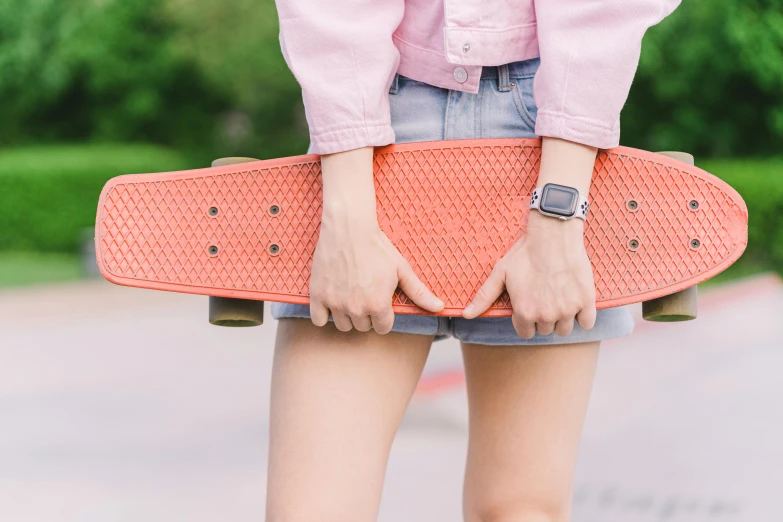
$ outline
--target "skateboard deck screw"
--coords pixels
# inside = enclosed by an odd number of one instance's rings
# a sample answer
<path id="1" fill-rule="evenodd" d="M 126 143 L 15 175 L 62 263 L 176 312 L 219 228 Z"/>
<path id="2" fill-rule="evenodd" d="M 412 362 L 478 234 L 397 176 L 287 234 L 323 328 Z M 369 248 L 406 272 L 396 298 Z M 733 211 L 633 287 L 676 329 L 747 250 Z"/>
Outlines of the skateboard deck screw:
<path id="1" fill-rule="evenodd" d="M 274 255 L 279 253 L 280 247 L 276 244 L 272 244 L 269 248 L 269 252 Z"/>
<path id="2" fill-rule="evenodd" d="M 629 248 L 633 250 L 636 250 L 639 246 L 639 242 L 637 239 L 633 239 L 629 241 Z"/>
<path id="3" fill-rule="evenodd" d="M 691 200 L 689 203 L 689 208 L 693 210 L 697 210 L 699 208 L 699 204 L 698 201 L 694 200 Z"/>
<path id="4" fill-rule="evenodd" d="M 209 215 L 212 216 L 216 216 L 218 213 L 218 208 L 216 207 L 211 207 L 209 210 Z"/>
<path id="5" fill-rule="evenodd" d="M 215 256 L 218 252 L 218 247 L 213 245 L 208 248 L 208 252 L 211 256 Z"/>
<path id="6" fill-rule="evenodd" d="M 629 210 L 636 210 L 638 207 L 638 203 L 634 200 L 630 200 L 629 202 L 628 200 L 627 206 Z"/>
<path id="7" fill-rule="evenodd" d="M 695 249 L 699 248 L 700 246 L 700 240 L 693 238 L 690 242 L 690 246 Z"/>
<path id="8" fill-rule="evenodd" d="M 280 211 L 280 210 L 279 206 L 275 205 L 272 205 L 269 210 L 270 214 L 273 215 L 277 215 Z"/>

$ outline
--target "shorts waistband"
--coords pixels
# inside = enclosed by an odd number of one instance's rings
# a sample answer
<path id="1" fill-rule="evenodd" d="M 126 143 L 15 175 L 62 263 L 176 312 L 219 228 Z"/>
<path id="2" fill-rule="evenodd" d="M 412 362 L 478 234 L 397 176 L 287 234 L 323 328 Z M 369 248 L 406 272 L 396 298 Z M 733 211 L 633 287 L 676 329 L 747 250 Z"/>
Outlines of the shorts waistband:
<path id="1" fill-rule="evenodd" d="M 504 67 L 508 67 L 508 77 L 513 78 L 533 77 L 540 64 L 540 57 L 527 60 L 510 63 L 505 66 L 485 66 L 482 68 L 481 79 L 498 79 L 500 74 L 499 70 Z"/>

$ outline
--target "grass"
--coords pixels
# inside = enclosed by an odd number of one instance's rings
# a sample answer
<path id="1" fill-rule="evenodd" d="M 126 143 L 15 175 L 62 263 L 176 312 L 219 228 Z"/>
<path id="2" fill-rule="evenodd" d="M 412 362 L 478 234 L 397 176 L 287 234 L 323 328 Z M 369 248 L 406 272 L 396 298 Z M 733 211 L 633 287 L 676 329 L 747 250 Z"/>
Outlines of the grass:
<path id="1" fill-rule="evenodd" d="M 24 252 L 0 252 L 0 287 L 8 287 L 59 282 L 81 279 L 83 272 L 79 255 L 69 254 Z"/>
<path id="2" fill-rule="evenodd" d="M 719 285 L 723 283 L 772 271 L 769 265 L 763 262 L 742 256 L 743 257 L 725 271 L 710 279 L 709 279 L 698 286 L 703 287 Z"/>
<path id="3" fill-rule="evenodd" d="M 763 159 L 715 159 L 696 162 L 700 167 L 723 179 L 738 191 L 745 201 L 749 212 L 749 244 L 743 256 L 731 267 L 711 280 L 706 284 L 714 284 L 767 271 L 773 271 L 783 274 L 783 158 L 771 158 Z"/>

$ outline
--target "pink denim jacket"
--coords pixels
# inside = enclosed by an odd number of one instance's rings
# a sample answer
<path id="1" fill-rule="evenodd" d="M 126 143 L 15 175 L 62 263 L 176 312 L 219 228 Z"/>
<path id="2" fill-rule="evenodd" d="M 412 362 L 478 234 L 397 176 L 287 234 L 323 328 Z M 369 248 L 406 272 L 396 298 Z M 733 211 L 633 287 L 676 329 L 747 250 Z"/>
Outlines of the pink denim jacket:
<path id="1" fill-rule="evenodd" d="M 556 137 L 601 148 L 610 148 L 619 144 L 619 117 L 638 65 L 642 38 L 648 28 L 662 20 L 675 9 L 681 0 L 276 0 L 280 21 L 280 41 L 286 61 L 302 87 L 313 153 L 325 154 L 393 143 L 395 138 L 390 122 L 388 91 L 395 73 L 442 88 L 477 93 L 482 66 L 494 66 L 537 57 L 542 60 L 534 82 L 534 95 L 538 111 L 535 132 L 540 136 Z"/>

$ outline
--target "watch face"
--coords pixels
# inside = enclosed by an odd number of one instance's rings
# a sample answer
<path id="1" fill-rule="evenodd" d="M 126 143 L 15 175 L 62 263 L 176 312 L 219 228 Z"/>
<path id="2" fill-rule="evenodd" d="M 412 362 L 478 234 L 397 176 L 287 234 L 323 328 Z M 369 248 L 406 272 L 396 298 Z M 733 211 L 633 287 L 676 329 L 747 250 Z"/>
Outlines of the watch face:
<path id="1" fill-rule="evenodd" d="M 555 184 L 546 184 L 543 189 L 541 201 L 539 207 L 542 211 L 564 217 L 569 217 L 575 215 L 578 196 L 576 189 Z"/>

